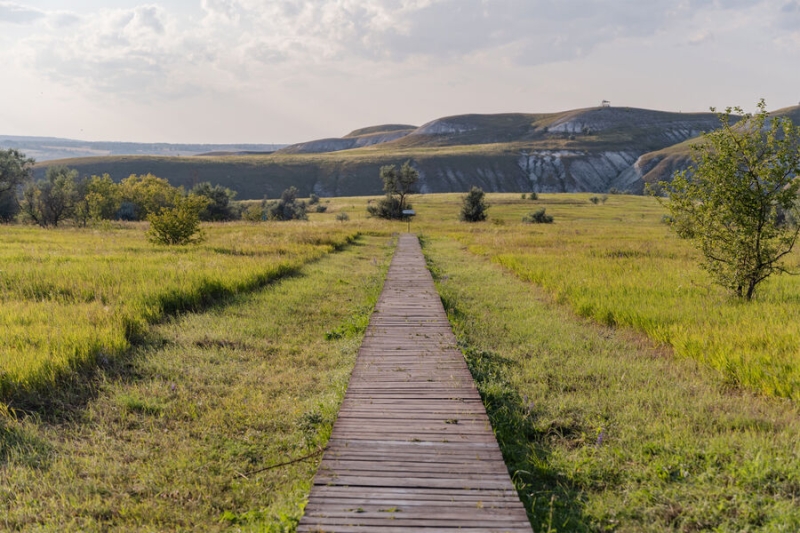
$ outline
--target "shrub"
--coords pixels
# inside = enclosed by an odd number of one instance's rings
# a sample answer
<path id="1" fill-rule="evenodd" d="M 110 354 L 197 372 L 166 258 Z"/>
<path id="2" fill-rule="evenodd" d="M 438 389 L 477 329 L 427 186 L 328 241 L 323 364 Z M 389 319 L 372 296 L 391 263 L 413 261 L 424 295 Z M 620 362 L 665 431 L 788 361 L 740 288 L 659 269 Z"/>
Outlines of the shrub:
<path id="1" fill-rule="evenodd" d="M 288 189 L 284 190 L 280 200 L 268 203 L 266 207 L 266 213 L 268 220 L 276 221 L 299 220 L 307 220 L 306 207 L 307 207 L 305 202 L 297 200 L 298 190 L 293 186 Z"/>
<path id="2" fill-rule="evenodd" d="M 538 194 L 535 192 L 531 192 L 529 196 L 529 199 L 532 200 L 538 200 Z"/>
<path id="3" fill-rule="evenodd" d="M 190 194 L 207 198 L 208 200 L 207 206 L 200 212 L 199 216 L 202 221 L 229 221 L 237 218 L 237 213 L 231 202 L 237 194 L 231 189 L 217 185 L 212 187 L 211 182 L 204 182 L 197 185 L 191 189 Z"/>
<path id="4" fill-rule="evenodd" d="M 588 199 L 592 203 L 596 205 L 601 203 L 605 203 L 608 197 L 605 195 L 601 196 L 603 197 L 593 196 Z"/>
<path id="5" fill-rule="evenodd" d="M 177 201 L 175 207 L 162 207 L 157 214 L 151 213 L 147 218 L 151 225 L 147 233 L 148 238 L 152 243 L 170 245 L 183 245 L 200 242 L 205 238 L 200 226 L 200 212 L 207 206 L 208 201 L 205 197 L 193 195 Z"/>
<path id="6" fill-rule="evenodd" d="M 545 213 L 546 209 L 542 208 L 534 212 L 531 212 L 524 216 L 522 220 L 523 223 L 553 223 L 553 217 Z"/>
<path id="7" fill-rule="evenodd" d="M 312 193 L 309 198 L 309 200 L 308 204 L 311 205 L 315 205 L 319 203 L 320 199 L 318 195 Z"/>
<path id="8" fill-rule="evenodd" d="M 327 206 L 325 205 L 317 204 L 315 208 L 315 212 L 319 213 L 323 213 L 327 211 Z"/>
<path id="9" fill-rule="evenodd" d="M 349 217 L 347 213 L 345 212 L 341 212 L 336 215 L 336 220 L 342 222 L 348 221 Z"/>
<path id="10" fill-rule="evenodd" d="M 242 214 L 242 219 L 252 222 L 259 222 L 264 220 L 264 208 L 263 204 L 252 204 L 245 209 Z"/>
<path id="11" fill-rule="evenodd" d="M 486 213 L 488 206 L 485 202 L 485 194 L 480 187 L 473 186 L 467 195 L 464 196 L 461 210 L 459 216 L 459 220 L 467 222 L 475 222 L 484 221 L 487 217 Z"/>

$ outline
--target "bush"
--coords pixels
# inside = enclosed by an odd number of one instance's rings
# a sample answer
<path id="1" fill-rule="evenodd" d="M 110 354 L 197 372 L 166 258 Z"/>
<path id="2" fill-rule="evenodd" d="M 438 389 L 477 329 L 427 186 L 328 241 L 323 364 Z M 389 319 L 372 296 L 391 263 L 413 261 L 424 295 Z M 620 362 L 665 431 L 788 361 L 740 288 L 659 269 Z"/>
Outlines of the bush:
<path id="1" fill-rule="evenodd" d="M 531 192 L 529 196 L 529 199 L 532 200 L 538 200 L 538 194 L 535 192 Z"/>
<path id="2" fill-rule="evenodd" d="M 211 182 L 203 182 L 192 188 L 189 194 L 203 197 L 208 199 L 207 206 L 200 212 L 199 216 L 202 221 L 228 221 L 237 219 L 237 213 L 231 202 L 237 193 L 228 188 L 217 185 L 212 187 Z"/>
<path id="3" fill-rule="evenodd" d="M 242 214 L 242 219 L 252 222 L 259 222 L 264 220 L 264 208 L 263 204 L 252 204 L 245 209 Z"/>
<path id="4" fill-rule="evenodd" d="M 349 217 L 347 213 L 345 212 L 341 212 L 336 215 L 336 220 L 342 222 L 348 221 Z"/>
<path id="5" fill-rule="evenodd" d="M 297 200 L 298 190 L 293 186 L 288 189 L 284 190 L 280 200 L 268 203 L 266 207 L 267 220 L 277 221 L 298 220 L 307 220 L 306 207 L 307 207 L 305 202 Z"/>
<path id="6" fill-rule="evenodd" d="M 323 213 L 327 211 L 327 206 L 319 204 L 317 204 L 315 208 L 315 212 L 319 213 Z"/>
<path id="7" fill-rule="evenodd" d="M 605 203 L 608 197 L 605 195 L 601 196 L 603 197 L 593 196 L 588 199 L 592 203 L 596 205 L 601 203 Z"/>
<path id="8" fill-rule="evenodd" d="M 391 219 L 402 218 L 402 209 L 410 209 L 412 208 L 411 204 L 406 204 L 405 207 L 401 208 L 400 200 L 394 196 L 388 194 L 374 204 L 370 203 L 367 207 L 368 214 L 371 216 L 387 219 Z"/>
<path id="9" fill-rule="evenodd" d="M 148 238 L 152 243 L 170 245 L 183 245 L 200 242 L 205 238 L 200 226 L 200 212 L 208 206 L 208 200 L 201 196 L 192 195 L 178 201 L 176 207 L 161 207 L 158 214 L 150 213 L 147 218 L 150 223 L 150 228 L 147 232 Z"/>
<path id="10" fill-rule="evenodd" d="M 542 208 L 534 212 L 531 212 L 524 216 L 522 220 L 523 223 L 553 223 L 553 217 L 545 213 L 546 209 Z"/>
<path id="11" fill-rule="evenodd" d="M 315 205 L 319 203 L 320 199 L 318 195 L 312 193 L 309 198 L 309 200 L 308 204 L 311 205 Z"/>
<path id="12" fill-rule="evenodd" d="M 7 190 L 0 193 L 0 223 L 8 223 L 14 220 L 19 211 L 19 205 L 16 196 L 16 190 Z"/>
<path id="13" fill-rule="evenodd" d="M 480 187 L 473 186 L 467 195 L 464 196 L 461 210 L 459 216 L 459 220 L 467 222 L 475 222 L 484 221 L 487 217 L 486 211 L 489 207 L 485 202 L 485 194 Z"/>

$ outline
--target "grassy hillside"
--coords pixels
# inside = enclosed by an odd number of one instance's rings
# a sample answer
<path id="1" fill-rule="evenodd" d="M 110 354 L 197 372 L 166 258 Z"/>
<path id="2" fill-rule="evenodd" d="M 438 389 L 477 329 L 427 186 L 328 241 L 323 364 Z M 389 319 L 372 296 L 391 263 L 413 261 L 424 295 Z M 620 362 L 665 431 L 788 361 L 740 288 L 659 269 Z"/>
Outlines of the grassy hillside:
<path id="1" fill-rule="evenodd" d="M 357 130 L 340 139 L 326 139 L 292 146 L 273 154 L 190 157 L 117 157 L 72 159 L 40 163 L 35 170 L 40 177 L 49 165 L 66 164 L 86 175 L 108 173 L 117 181 L 131 174 L 152 173 L 186 187 L 202 181 L 217 183 L 237 191 L 240 199 L 274 198 L 290 185 L 296 186 L 304 195 L 343 196 L 380 194 L 382 186 L 377 173 L 381 166 L 411 160 L 422 174 L 425 192 L 458 192 L 477 184 L 490 191 L 559 190 L 607 190 L 624 169 L 597 159 L 623 152 L 625 160 L 633 161 L 642 154 L 667 147 L 713 127 L 717 120 L 711 113 L 681 114 L 630 108 L 593 108 L 550 114 L 463 115 L 438 119 L 413 130 L 403 125 L 385 125 Z M 545 176 L 532 176 L 530 157 L 546 163 L 570 159 Z M 574 165 L 575 160 L 586 164 Z"/>
<path id="2" fill-rule="evenodd" d="M 643 176 L 642 180 L 646 183 L 654 184 L 660 181 L 670 181 L 675 171 L 681 171 L 689 167 L 691 163 L 691 145 L 696 143 L 696 140 L 688 140 L 672 146 L 645 154 L 640 158 L 639 163 Z M 800 106 L 793 106 L 773 111 L 771 115 L 787 117 L 796 125 L 800 124 Z"/>

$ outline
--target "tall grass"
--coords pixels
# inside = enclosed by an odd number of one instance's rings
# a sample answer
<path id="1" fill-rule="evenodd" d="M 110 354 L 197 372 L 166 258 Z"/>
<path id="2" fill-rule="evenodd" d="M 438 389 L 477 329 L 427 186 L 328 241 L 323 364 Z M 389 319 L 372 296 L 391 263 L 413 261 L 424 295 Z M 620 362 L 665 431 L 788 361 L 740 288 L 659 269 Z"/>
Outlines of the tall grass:
<path id="1" fill-rule="evenodd" d="M 0 245 L 0 398 L 8 398 L 18 392 L 40 390 L 51 385 L 64 373 L 119 354 L 144 333 L 150 324 L 178 311 L 195 309 L 226 296 L 258 287 L 276 278 L 295 271 L 303 265 L 351 241 L 358 232 L 351 227 L 319 222 L 277 225 L 219 224 L 207 226 L 208 240 L 200 246 L 182 247 L 161 247 L 147 243 L 140 225 L 123 226 L 101 230 L 48 230 L 26 227 L 7 227 Z"/>
<path id="2" fill-rule="evenodd" d="M 753 303 L 740 302 L 715 284 L 698 266 L 699 256 L 690 244 L 677 238 L 661 220 L 665 211 L 653 198 L 613 195 L 602 205 L 591 204 L 588 194 L 540 195 L 539 201 L 521 200 L 518 194 L 488 194 L 490 222 L 478 224 L 456 223 L 459 195 L 427 196 L 411 199 L 420 214 L 417 225 L 432 235 L 444 234 L 457 240 L 472 253 L 492 259 L 522 279 L 546 288 L 557 301 L 568 303 L 579 314 L 606 324 L 632 327 L 647 334 L 656 342 L 672 346 L 677 356 L 695 359 L 715 369 L 726 383 L 771 395 L 800 399 L 800 276 L 776 276 L 763 283 Z M 531 226 L 520 223 L 525 213 L 542 206 L 555 217 L 555 224 Z M 800 249 L 789 258 L 788 267 L 800 271 Z"/>

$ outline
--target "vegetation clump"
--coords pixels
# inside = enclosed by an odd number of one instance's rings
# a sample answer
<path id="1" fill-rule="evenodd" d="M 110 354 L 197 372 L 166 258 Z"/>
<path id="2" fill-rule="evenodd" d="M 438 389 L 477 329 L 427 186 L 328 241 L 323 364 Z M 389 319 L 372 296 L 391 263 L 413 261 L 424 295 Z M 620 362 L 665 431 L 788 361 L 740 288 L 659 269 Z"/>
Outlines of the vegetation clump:
<path id="1" fill-rule="evenodd" d="M 228 221 L 238 219 L 238 214 L 234 208 L 232 202 L 236 195 L 235 191 L 219 185 L 212 186 L 210 182 L 204 182 L 197 185 L 190 190 L 189 195 L 198 196 L 208 199 L 207 206 L 200 211 L 199 215 L 200 221 Z"/>
<path id="2" fill-rule="evenodd" d="M 478 222 L 486 220 L 488 206 L 485 201 L 485 194 L 483 190 L 477 186 L 473 186 L 467 195 L 463 197 L 461 209 L 459 216 L 459 220 L 466 222 Z"/>
<path id="3" fill-rule="evenodd" d="M 546 208 L 541 208 L 537 210 L 529 213 L 522 218 L 522 223 L 553 223 L 553 217 L 546 214 Z"/>
<path id="4" fill-rule="evenodd" d="M 375 204 L 367 205 L 367 211 L 372 216 L 387 219 L 404 219 L 403 211 L 412 208 L 407 200 L 409 195 L 413 193 L 419 177 L 418 171 L 412 167 L 410 161 L 406 161 L 399 170 L 393 165 L 380 167 L 380 176 L 384 184 L 383 188 L 386 195 Z"/>
<path id="5" fill-rule="evenodd" d="M 150 227 L 147 233 L 148 238 L 152 243 L 168 245 L 184 245 L 201 242 L 205 237 L 200 227 L 200 213 L 207 208 L 210 200 L 203 196 L 192 195 L 180 199 L 174 207 L 162 207 L 158 213 L 151 213 L 147 219 L 150 223 Z"/>
<path id="6" fill-rule="evenodd" d="M 298 190 L 293 186 L 283 191 L 280 200 L 266 203 L 266 216 L 268 220 L 275 221 L 302 220 L 307 220 L 307 204 L 303 201 L 298 200 Z"/>
<path id="7" fill-rule="evenodd" d="M 33 158 L 28 158 L 22 153 L 15 149 L 11 148 L 6 150 L 0 150 L 0 222 L 6 223 L 12 221 L 16 216 L 19 211 L 19 204 L 17 198 L 17 190 L 26 180 L 30 179 L 32 166 L 34 162 Z"/>
<path id="8" fill-rule="evenodd" d="M 701 142 L 692 146 L 694 166 L 675 175 L 671 183 L 663 182 L 659 184 L 669 195 L 668 208 L 673 219 L 671 226 L 680 237 L 691 240 L 703 255 L 702 266 L 718 284 L 730 290 L 738 297 L 749 300 L 754 296 L 756 286 L 773 274 L 787 271 L 782 261 L 794 248 L 800 227 L 796 222 L 800 166 L 800 127 L 793 125 L 789 118 L 780 116 L 770 117 L 762 99 L 755 115 L 747 114 L 736 124 L 731 123 L 731 111 L 743 114 L 742 108 L 728 108 L 718 115 L 722 127 L 703 135 Z"/>

